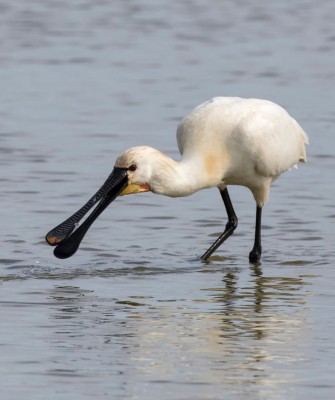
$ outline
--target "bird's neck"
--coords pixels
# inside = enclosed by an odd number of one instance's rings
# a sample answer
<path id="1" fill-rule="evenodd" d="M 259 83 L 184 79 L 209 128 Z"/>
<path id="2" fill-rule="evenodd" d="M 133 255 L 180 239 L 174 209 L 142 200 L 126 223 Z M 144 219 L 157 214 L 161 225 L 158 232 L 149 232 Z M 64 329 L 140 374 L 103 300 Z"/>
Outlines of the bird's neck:
<path id="1" fill-rule="evenodd" d="M 176 161 L 164 154 L 163 156 L 156 160 L 156 164 L 153 170 L 150 182 L 150 185 L 152 192 L 171 197 L 181 197 L 190 195 L 199 190 L 215 186 L 218 184 L 217 180 L 211 180 L 205 173 L 201 159 L 182 159 L 180 162 Z"/>

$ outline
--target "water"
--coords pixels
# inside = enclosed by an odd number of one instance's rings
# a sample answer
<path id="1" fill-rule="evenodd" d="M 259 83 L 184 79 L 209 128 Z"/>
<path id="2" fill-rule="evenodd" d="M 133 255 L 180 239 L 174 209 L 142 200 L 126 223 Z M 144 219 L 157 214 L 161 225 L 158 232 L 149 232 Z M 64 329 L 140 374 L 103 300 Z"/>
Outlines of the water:
<path id="1" fill-rule="evenodd" d="M 334 399 L 334 374 L 334 277 L 334 187 L 332 173 L 335 167 L 333 127 L 334 123 L 335 6 L 330 0 L 320 4 L 311 1 L 249 2 L 152 1 L 37 1 L 0 2 L 0 148 L 1 178 L 0 333 L 0 398 L 65 399 L 103 398 L 124 399 Z M 44 234 L 79 208 L 98 188 L 110 172 L 119 153 L 133 145 L 148 144 L 179 158 L 174 133 L 179 119 L 199 103 L 218 94 L 268 98 L 286 107 L 310 134 L 309 163 L 283 175 L 273 186 L 269 202 L 264 209 L 263 256 L 260 267 L 249 266 L 248 254 L 252 247 L 255 206 L 251 195 L 245 188 L 231 188 L 231 196 L 240 221 L 237 231 L 207 264 L 198 259 L 225 225 L 225 211 L 218 192 L 213 188 L 179 200 L 145 194 L 117 199 L 90 230 L 77 254 L 69 260 L 58 261 L 44 241 Z"/>

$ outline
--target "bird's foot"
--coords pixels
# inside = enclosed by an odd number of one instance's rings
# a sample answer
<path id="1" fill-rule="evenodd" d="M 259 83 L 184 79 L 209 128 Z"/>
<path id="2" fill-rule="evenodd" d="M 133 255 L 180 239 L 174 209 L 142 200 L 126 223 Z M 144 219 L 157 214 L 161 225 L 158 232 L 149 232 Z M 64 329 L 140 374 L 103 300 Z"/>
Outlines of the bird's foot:
<path id="1" fill-rule="evenodd" d="M 260 248 L 256 247 L 255 246 L 249 254 L 249 262 L 252 263 L 257 263 L 259 262 L 261 258 L 261 255 L 262 251 L 260 246 Z"/>

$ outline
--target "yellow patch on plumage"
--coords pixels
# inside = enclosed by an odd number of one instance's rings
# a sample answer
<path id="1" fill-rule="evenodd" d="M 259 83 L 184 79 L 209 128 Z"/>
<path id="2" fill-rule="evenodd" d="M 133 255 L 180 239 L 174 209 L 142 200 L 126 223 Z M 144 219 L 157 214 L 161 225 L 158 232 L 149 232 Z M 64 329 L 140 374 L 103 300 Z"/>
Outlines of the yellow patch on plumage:
<path id="1" fill-rule="evenodd" d="M 207 175 L 212 176 L 217 174 L 220 167 L 220 164 L 215 156 L 210 155 L 205 157 L 205 169 L 207 173 Z"/>

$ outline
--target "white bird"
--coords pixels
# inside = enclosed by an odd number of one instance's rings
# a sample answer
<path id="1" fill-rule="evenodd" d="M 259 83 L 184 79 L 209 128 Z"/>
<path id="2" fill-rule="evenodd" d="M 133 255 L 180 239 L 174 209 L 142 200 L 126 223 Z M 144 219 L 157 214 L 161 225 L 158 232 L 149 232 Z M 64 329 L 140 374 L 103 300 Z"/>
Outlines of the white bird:
<path id="1" fill-rule="evenodd" d="M 202 189 L 218 187 L 227 212 L 228 220 L 224 231 L 207 251 L 203 254 L 202 259 L 206 260 L 236 229 L 238 220 L 228 193 L 227 185 L 241 185 L 250 189 L 256 202 L 256 220 L 254 245 L 249 255 L 250 262 L 259 262 L 261 255 L 261 211 L 268 199 L 270 187 L 274 180 L 299 162 L 307 162 L 305 145 L 309 142 L 307 135 L 298 123 L 280 106 L 270 101 L 257 99 L 246 99 L 234 97 L 217 97 L 200 105 L 184 117 L 177 130 L 177 140 L 179 149 L 182 156 L 179 162 L 159 151 L 147 146 L 134 147 L 127 150 L 117 158 L 113 171 L 99 191 L 78 211 L 68 219 L 47 234 L 46 239 L 50 245 L 58 245 L 53 253 L 60 258 L 67 258 L 74 254 L 88 229 L 100 213 L 119 195 L 150 191 L 154 193 L 172 197 L 188 196 Z M 80 220 L 98 202 L 100 203 L 81 226 L 72 233 Z"/>

